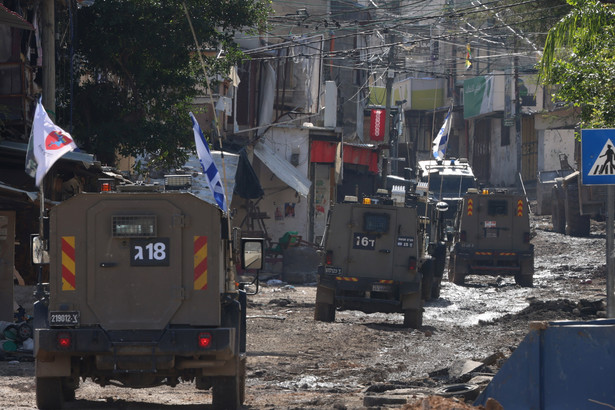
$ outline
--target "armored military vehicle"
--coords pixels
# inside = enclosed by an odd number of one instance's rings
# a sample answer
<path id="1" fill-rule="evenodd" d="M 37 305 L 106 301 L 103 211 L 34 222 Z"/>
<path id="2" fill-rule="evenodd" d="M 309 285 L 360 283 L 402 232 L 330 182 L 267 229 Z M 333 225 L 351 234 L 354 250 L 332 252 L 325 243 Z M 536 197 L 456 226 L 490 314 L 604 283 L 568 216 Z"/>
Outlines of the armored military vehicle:
<path id="1" fill-rule="evenodd" d="M 457 232 L 450 255 L 449 266 L 449 281 L 459 285 L 464 284 L 465 277 L 469 275 L 513 275 L 517 284 L 524 287 L 533 286 L 534 262 L 534 248 L 530 241 L 531 237 L 528 202 L 525 196 L 498 190 L 473 191 L 465 195 L 457 215 Z"/>
<path id="2" fill-rule="evenodd" d="M 444 219 L 446 223 L 446 230 L 450 239 L 454 233 L 454 222 L 456 214 L 462 199 L 468 189 L 478 189 L 478 184 L 470 165 L 465 157 L 457 159 L 431 160 L 418 161 L 418 170 L 419 190 L 428 192 L 430 198 L 436 201 L 441 201 L 446 202 L 448 206 L 448 210 L 444 215 Z"/>
<path id="3" fill-rule="evenodd" d="M 419 328 L 422 324 L 423 311 L 422 292 L 422 278 L 428 276 L 425 270 L 435 269 L 424 247 L 424 235 L 415 206 L 406 206 L 405 197 L 395 201 L 389 196 L 381 195 L 363 198 L 361 203 L 354 197 L 347 197 L 345 202 L 334 205 L 330 210 L 324 240 L 323 260 L 319 268 L 315 313 L 315 320 L 330 322 L 335 320 L 336 309 L 345 310 L 358 310 L 368 313 L 380 312 L 391 313 L 398 312 L 404 314 L 404 327 Z M 432 272 L 430 285 L 434 282 Z"/>
<path id="4" fill-rule="evenodd" d="M 246 294 L 235 283 L 235 262 L 239 263 L 239 238 L 229 232 L 227 220 L 219 208 L 184 190 L 162 191 L 155 186 L 136 185 L 119 187 L 116 192 L 82 193 L 67 200 L 51 209 L 49 235 L 50 276 L 47 294 L 35 305 L 35 352 L 36 399 L 39 409 L 60 409 L 65 401 L 73 400 L 80 381 L 88 378 L 102 386 L 111 385 L 134 388 L 143 388 L 164 385 L 174 386 L 181 382 L 194 382 L 197 389 L 213 389 L 213 407 L 223 409 L 238 409 L 244 400 L 246 353 Z M 256 270 L 262 266 L 262 240 L 241 240 L 243 265 Z"/>

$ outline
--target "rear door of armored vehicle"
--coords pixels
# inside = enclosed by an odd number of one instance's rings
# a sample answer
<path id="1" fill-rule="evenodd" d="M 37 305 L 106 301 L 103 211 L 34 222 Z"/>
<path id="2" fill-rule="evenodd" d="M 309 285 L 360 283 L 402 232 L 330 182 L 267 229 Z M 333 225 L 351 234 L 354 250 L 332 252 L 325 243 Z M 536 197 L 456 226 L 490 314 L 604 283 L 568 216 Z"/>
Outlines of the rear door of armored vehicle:
<path id="1" fill-rule="evenodd" d="M 330 235 L 328 239 L 327 250 L 333 250 L 333 265 L 339 267 L 343 276 L 362 277 L 368 277 L 378 280 L 392 280 L 401 281 L 408 280 L 408 272 L 409 258 L 416 255 L 416 214 L 412 220 L 411 209 L 388 206 L 368 206 L 349 204 L 340 204 L 334 212 L 340 213 L 331 219 Z M 347 215 L 346 219 L 337 216 Z"/>
<path id="2" fill-rule="evenodd" d="M 529 235 L 529 222 L 527 204 L 525 200 L 520 197 L 512 195 L 467 195 L 461 215 L 462 221 L 460 228 L 462 237 L 465 237 L 472 248 L 479 249 L 508 250 L 524 248 L 524 235 Z"/>
<path id="3" fill-rule="evenodd" d="M 139 194 L 138 202 L 128 194 L 114 194 L 104 199 L 92 196 L 90 201 L 87 194 L 68 201 L 58 212 L 57 224 L 51 228 L 61 238 L 62 258 L 56 259 L 62 272 L 62 283 L 50 283 L 60 288 L 51 301 L 51 311 L 69 305 L 80 312 L 81 324 L 99 324 L 107 330 L 138 329 L 163 329 L 168 323 L 220 326 L 220 292 L 219 273 L 222 262 L 220 239 L 220 220 L 218 212 L 203 212 L 203 202 L 190 194 L 175 194 L 174 201 L 165 200 L 158 194 Z M 87 212 L 80 212 L 72 207 L 88 207 Z M 205 266 L 197 264 L 197 258 L 201 258 Z"/>

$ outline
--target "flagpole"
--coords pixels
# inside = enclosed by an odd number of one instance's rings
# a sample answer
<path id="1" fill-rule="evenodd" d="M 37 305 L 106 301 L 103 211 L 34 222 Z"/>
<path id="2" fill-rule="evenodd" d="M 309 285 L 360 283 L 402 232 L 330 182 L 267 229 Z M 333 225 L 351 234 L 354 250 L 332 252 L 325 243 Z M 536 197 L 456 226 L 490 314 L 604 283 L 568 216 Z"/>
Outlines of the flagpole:
<path id="1" fill-rule="evenodd" d="M 213 96 L 211 91 L 206 69 L 201 53 L 201 49 L 196 36 L 185 1 L 182 1 L 182 5 L 188 21 L 197 50 L 197 54 L 204 73 L 208 92 L 210 96 L 211 104 L 213 112 L 213 120 L 219 141 L 220 147 L 223 176 L 223 190 L 227 208 L 226 211 L 227 227 L 229 238 L 230 239 L 232 235 L 229 206 L 230 202 L 226 199 L 228 198 L 226 190 L 227 183 L 226 174 L 222 144 L 215 106 L 213 102 Z M 231 240 L 228 240 L 228 256 L 230 263 L 227 264 L 228 279 L 227 290 L 235 289 L 236 277 L 235 273 L 232 269 L 233 261 Z M 225 212 L 223 209 L 223 215 Z"/>
<path id="2" fill-rule="evenodd" d="M 41 260 L 38 261 L 38 270 L 37 281 L 36 296 L 37 300 L 41 300 L 44 296 L 44 292 L 42 283 L 43 281 L 42 274 L 43 258 L 42 254 L 45 252 L 44 223 L 44 183 L 42 179 L 39 188 L 39 199 L 40 203 L 39 210 L 40 213 L 39 218 L 39 251 L 41 254 Z"/>

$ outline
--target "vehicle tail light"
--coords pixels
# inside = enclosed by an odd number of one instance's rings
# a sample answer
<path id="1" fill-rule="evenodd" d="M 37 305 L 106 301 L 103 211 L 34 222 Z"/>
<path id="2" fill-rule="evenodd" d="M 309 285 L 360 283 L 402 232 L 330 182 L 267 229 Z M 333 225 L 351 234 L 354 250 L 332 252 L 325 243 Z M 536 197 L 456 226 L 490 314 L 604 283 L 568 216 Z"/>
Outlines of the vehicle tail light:
<path id="1" fill-rule="evenodd" d="M 57 334 L 57 342 L 58 348 L 65 349 L 67 349 L 71 347 L 72 342 L 70 333 L 64 332 L 62 332 Z"/>
<path id="2" fill-rule="evenodd" d="M 524 232 L 523 239 L 524 243 L 529 243 L 530 241 L 530 233 L 528 232 Z"/>
<path id="3" fill-rule="evenodd" d="M 209 333 L 199 333 L 198 336 L 198 344 L 199 348 L 205 349 L 206 348 L 211 344 L 212 338 L 211 334 Z"/>
<path id="4" fill-rule="evenodd" d="M 460 233 L 460 241 L 466 241 L 467 239 L 467 232 L 462 230 Z"/>
<path id="5" fill-rule="evenodd" d="M 326 265 L 332 265 L 333 263 L 333 252 L 331 251 L 327 251 L 326 254 L 325 261 Z"/>
<path id="6" fill-rule="evenodd" d="M 110 192 L 111 190 L 111 184 L 108 182 L 105 182 L 101 183 L 100 191 L 103 192 Z"/>
<path id="7" fill-rule="evenodd" d="M 410 257 L 409 262 L 409 271 L 417 270 L 416 269 L 417 263 L 417 259 L 414 257 Z"/>

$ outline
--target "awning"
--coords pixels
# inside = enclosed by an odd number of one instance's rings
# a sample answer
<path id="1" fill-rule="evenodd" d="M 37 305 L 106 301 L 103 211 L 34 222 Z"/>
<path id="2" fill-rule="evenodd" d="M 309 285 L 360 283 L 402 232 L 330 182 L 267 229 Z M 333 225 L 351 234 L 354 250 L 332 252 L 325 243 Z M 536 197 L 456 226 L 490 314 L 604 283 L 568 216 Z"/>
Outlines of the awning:
<path id="1" fill-rule="evenodd" d="M 88 168 L 94 165 L 98 165 L 98 161 L 95 160 L 94 155 L 83 152 L 75 151 L 71 151 L 64 154 L 59 160 L 66 160 L 76 162 L 81 162 L 84 166 L 84 167 Z M 8 149 L 13 151 L 22 153 L 26 154 L 28 143 L 23 143 L 11 141 L 0 141 L 0 150 Z M 25 164 L 24 167 L 25 170 Z"/>
<path id="2" fill-rule="evenodd" d="M 311 181 L 300 173 L 294 166 L 284 159 L 279 156 L 268 146 L 260 141 L 254 146 L 254 154 L 281 180 L 294 189 L 301 195 L 305 197 L 309 194 L 311 183 Z"/>
<path id="3" fill-rule="evenodd" d="M 10 10 L 3 5 L 0 4 L 0 24 L 5 24 L 11 27 L 13 27 L 28 30 L 34 30 L 34 28 L 31 23 L 30 23 L 18 14 Z"/>

